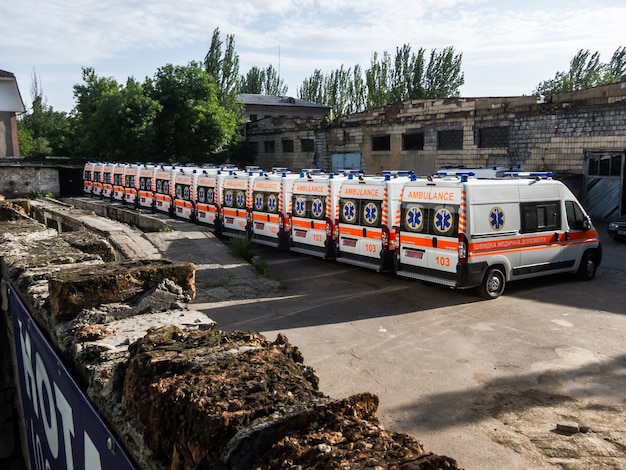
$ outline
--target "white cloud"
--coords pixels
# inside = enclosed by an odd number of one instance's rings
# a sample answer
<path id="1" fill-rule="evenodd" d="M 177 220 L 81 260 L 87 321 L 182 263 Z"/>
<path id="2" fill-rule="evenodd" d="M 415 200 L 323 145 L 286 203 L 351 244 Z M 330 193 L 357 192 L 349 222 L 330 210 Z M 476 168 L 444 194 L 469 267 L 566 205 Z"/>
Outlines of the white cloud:
<path id="1" fill-rule="evenodd" d="M 608 61 L 615 50 L 624 44 L 621 24 L 626 15 L 626 6 L 615 0 L 600 0 L 593 3 L 569 0 L 506 2 L 495 0 L 275 0 L 269 1 L 207 0 L 110 0 L 106 2 L 91 0 L 21 0 L 0 4 L 0 17 L 9 19 L 10 29 L 0 45 L 1 67 L 25 76 L 33 70 L 51 70 L 55 77 L 42 76 L 43 83 L 56 83 L 56 76 L 78 75 L 67 87 L 66 94 L 71 97 L 71 86 L 80 80 L 80 66 L 94 66 L 97 73 L 114 75 L 121 82 L 131 75 L 141 78 L 153 75 L 157 68 L 168 63 L 184 64 L 192 60 L 201 60 L 208 49 L 214 28 L 219 28 L 223 36 L 234 34 L 243 74 L 252 66 L 278 65 L 278 50 L 280 46 L 280 65 L 285 77 L 289 77 L 290 93 L 295 94 L 298 85 L 317 68 L 327 72 L 342 65 L 367 67 L 373 51 L 394 53 L 395 48 L 407 43 L 416 51 L 423 46 L 427 51 L 452 46 L 463 55 L 463 67 L 467 70 L 465 90 L 511 90 L 518 89 L 518 94 L 529 93 L 538 82 L 535 77 L 550 78 L 569 64 L 569 60 L 580 49 L 599 50 L 603 61 Z M 523 65 L 530 73 L 518 73 Z"/>

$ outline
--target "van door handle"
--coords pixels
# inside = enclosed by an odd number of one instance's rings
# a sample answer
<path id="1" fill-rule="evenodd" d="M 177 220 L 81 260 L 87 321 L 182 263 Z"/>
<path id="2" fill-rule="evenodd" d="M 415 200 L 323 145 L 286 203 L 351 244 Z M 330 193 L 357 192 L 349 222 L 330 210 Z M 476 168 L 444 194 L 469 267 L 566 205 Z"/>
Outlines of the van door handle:
<path id="1" fill-rule="evenodd" d="M 362 229 L 363 237 L 367 237 L 367 229 L 365 228 Z"/>
<path id="2" fill-rule="evenodd" d="M 438 238 L 434 237 L 432 239 L 432 244 L 433 248 L 436 248 L 437 246 L 437 239 Z"/>

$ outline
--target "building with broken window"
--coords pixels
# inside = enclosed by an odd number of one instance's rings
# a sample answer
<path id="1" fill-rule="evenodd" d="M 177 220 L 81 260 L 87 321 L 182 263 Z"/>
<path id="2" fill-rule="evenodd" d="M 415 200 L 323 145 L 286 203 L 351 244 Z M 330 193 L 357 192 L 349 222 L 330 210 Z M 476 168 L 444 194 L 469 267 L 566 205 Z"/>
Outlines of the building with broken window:
<path id="1" fill-rule="evenodd" d="M 535 171 L 551 171 L 570 186 L 581 199 L 592 216 L 599 219 L 607 219 L 626 214 L 626 175 L 624 168 L 626 145 L 626 81 L 579 91 L 559 94 L 547 100 L 534 96 L 432 99 L 411 100 L 339 118 L 329 123 L 324 120 L 293 118 L 286 115 L 248 123 L 245 137 L 257 147 L 257 163 L 263 166 L 318 167 L 333 171 L 350 168 L 359 168 L 372 175 L 383 170 L 412 170 L 421 175 L 429 175 L 444 166 L 482 167 L 503 166 Z"/>

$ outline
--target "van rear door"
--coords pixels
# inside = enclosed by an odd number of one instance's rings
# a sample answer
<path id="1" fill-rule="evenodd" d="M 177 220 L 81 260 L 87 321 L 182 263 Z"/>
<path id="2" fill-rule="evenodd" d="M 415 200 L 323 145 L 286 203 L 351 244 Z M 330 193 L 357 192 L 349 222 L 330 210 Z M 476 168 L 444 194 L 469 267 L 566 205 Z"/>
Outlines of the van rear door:
<path id="1" fill-rule="evenodd" d="M 456 277 L 458 258 L 458 228 L 461 199 L 461 188 L 453 183 L 444 186 L 431 183 L 418 182 L 404 187 L 400 208 L 398 251 L 399 257 L 398 274 L 452 286 L 456 285 Z"/>
<path id="2" fill-rule="evenodd" d="M 339 204 L 338 247 L 339 254 L 337 260 L 365 267 L 381 270 L 382 230 L 384 179 L 379 177 L 366 177 L 362 179 L 352 179 L 343 183 L 341 188 Z"/>

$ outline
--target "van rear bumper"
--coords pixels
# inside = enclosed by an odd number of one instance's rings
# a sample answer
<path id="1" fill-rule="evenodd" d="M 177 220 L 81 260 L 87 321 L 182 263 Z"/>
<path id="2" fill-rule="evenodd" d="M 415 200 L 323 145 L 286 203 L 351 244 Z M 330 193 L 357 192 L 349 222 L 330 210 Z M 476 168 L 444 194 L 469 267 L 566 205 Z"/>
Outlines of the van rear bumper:
<path id="1" fill-rule="evenodd" d="M 459 263 L 457 266 L 457 288 L 472 288 L 481 285 L 488 267 L 487 262 L 480 262 L 478 263 L 467 263 L 463 264 Z"/>
<path id="2" fill-rule="evenodd" d="M 399 276 L 411 278 L 444 285 L 455 288 L 461 289 L 477 287 L 481 284 L 488 266 L 487 263 L 459 264 L 457 266 L 456 273 L 452 272 L 447 272 L 432 268 L 422 268 L 414 266 L 404 265 L 400 265 L 396 271 Z"/>

